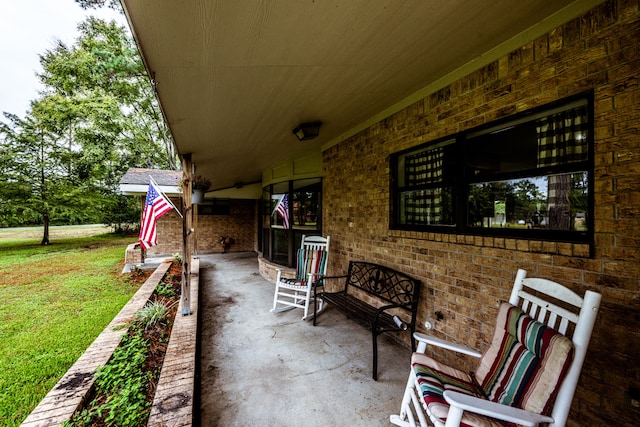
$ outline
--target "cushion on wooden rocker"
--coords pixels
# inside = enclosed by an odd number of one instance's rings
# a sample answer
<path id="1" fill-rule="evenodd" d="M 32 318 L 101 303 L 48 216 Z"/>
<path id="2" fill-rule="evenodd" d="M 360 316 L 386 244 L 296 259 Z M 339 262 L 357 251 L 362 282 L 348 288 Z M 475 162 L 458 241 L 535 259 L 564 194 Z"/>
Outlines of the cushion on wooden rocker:
<path id="1" fill-rule="evenodd" d="M 317 250 L 311 249 L 299 249 L 297 253 L 297 273 L 295 278 L 281 278 L 281 282 L 293 286 L 307 286 L 308 284 L 309 274 L 313 274 L 316 278 L 320 273 L 324 271 L 324 267 L 327 262 L 327 251 L 321 249 Z"/>
<path id="2" fill-rule="evenodd" d="M 479 367 L 476 373 L 477 382 L 465 373 L 441 364 L 424 355 L 416 354 L 412 357 L 412 365 L 416 378 L 416 382 L 422 392 L 423 406 L 444 423 L 449 407 L 442 394 L 446 390 L 453 390 L 477 396 L 484 396 L 492 401 L 538 413 L 548 415 L 559 388 L 573 358 L 573 344 L 568 338 L 525 314 L 522 310 L 507 303 L 503 303 L 500 308 L 496 322 L 496 327 L 490 347 L 481 358 Z M 474 426 L 504 426 L 510 424 L 465 411 L 461 425 Z"/>

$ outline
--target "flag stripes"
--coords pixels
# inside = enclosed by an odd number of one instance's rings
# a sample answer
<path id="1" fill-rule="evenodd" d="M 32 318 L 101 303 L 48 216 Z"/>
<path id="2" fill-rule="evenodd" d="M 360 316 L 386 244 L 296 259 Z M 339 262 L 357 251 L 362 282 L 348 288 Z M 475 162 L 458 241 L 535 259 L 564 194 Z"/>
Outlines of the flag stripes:
<path id="1" fill-rule="evenodd" d="M 289 211 L 288 196 L 286 193 L 280 200 L 276 206 L 275 211 L 282 219 L 285 230 L 290 228 L 289 217 Z"/>
<path id="2" fill-rule="evenodd" d="M 162 195 L 161 191 L 157 188 L 153 182 L 150 182 L 146 198 L 139 238 L 142 248 L 146 250 L 155 245 L 157 245 L 157 236 L 156 223 L 158 219 L 173 209 L 173 205 Z"/>

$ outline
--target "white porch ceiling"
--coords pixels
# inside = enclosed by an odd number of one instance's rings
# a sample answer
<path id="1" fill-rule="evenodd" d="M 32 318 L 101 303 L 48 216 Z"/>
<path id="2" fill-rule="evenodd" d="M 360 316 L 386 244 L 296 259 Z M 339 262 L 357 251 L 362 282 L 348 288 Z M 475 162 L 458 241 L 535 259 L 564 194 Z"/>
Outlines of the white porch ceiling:
<path id="1" fill-rule="evenodd" d="M 122 0 L 148 71 L 157 84 L 158 97 L 180 154 L 191 153 L 198 172 L 210 178 L 214 189 L 261 181 L 261 170 L 333 142 L 451 72 L 486 56 L 487 52 L 509 40 L 516 40 L 515 46 L 549 30 L 542 25 L 549 21 L 555 26 L 591 7 L 599 1 L 540 0 L 126 0 Z M 319 137 L 311 141 L 298 141 L 291 131 L 300 121 L 323 121 Z"/>

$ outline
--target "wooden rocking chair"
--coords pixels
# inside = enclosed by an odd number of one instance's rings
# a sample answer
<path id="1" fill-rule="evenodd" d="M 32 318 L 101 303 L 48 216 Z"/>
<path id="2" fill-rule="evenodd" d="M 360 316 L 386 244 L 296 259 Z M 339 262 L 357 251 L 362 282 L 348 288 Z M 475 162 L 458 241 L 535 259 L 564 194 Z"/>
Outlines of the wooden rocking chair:
<path id="1" fill-rule="evenodd" d="M 312 236 L 307 237 L 303 235 L 302 238 L 301 247 L 297 252 L 297 259 L 296 274 L 294 278 L 287 278 L 283 277 L 281 269 L 277 270 L 273 307 L 270 311 L 276 313 L 296 308 L 302 308 L 304 312 L 302 320 L 308 318 L 310 301 L 314 285 L 318 280 L 320 276 L 326 273 L 330 237 Z M 322 300 L 320 303 L 322 309 Z"/>
<path id="2" fill-rule="evenodd" d="M 390 422 L 400 426 L 427 426 L 427 418 L 436 426 L 535 426 L 540 425 L 565 426 L 599 307 L 601 294 L 587 290 L 583 298 L 560 284 L 541 278 L 526 278 L 525 270 L 518 270 L 509 302 L 500 306 L 493 338 L 490 346 L 484 354 L 444 340 L 418 333 L 413 334 L 419 343 L 417 352 L 412 355 L 410 374 L 403 398 L 399 415 L 391 415 Z M 439 363 L 425 354 L 428 344 L 480 358 L 479 366 L 475 372 L 467 373 Z"/>

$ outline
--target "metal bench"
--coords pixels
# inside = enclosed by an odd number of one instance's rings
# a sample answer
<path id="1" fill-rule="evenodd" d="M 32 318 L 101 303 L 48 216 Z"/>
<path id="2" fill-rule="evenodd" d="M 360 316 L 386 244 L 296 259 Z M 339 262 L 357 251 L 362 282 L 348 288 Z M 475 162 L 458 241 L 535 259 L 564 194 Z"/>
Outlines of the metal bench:
<path id="1" fill-rule="evenodd" d="M 360 261 L 350 261 L 347 275 L 337 276 L 325 276 L 321 278 L 314 289 L 314 326 L 316 325 L 318 301 L 329 304 L 338 309 L 351 319 L 363 326 L 372 332 L 373 348 L 373 379 L 377 381 L 377 336 L 384 332 L 399 332 L 409 330 L 411 338 L 412 350 L 415 351 L 415 343 L 414 336 L 420 286 L 421 282 L 391 268 L 372 263 Z M 334 292 L 335 287 L 340 288 Z M 318 291 L 321 286 L 323 291 Z"/>

